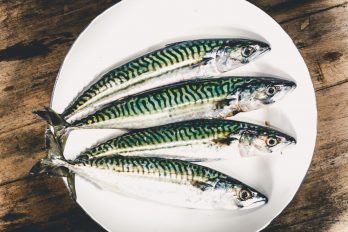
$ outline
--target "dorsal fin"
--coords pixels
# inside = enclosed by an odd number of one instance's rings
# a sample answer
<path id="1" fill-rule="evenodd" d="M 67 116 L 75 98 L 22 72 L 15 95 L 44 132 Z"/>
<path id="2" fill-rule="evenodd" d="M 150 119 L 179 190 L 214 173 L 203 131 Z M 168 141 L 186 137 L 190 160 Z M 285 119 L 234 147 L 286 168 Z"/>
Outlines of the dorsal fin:
<path id="1" fill-rule="evenodd" d="M 168 47 L 175 46 L 182 43 L 190 42 L 192 40 L 184 40 L 186 41 L 182 41 L 170 43 L 166 44 L 165 47 Z"/>

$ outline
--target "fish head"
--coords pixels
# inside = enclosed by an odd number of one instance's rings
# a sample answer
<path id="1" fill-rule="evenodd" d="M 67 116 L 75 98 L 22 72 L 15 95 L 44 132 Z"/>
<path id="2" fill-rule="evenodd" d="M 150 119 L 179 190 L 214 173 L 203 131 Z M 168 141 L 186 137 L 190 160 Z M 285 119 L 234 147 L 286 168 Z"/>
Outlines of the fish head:
<path id="1" fill-rule="evenodd" d="M 250 187 L 243 184 L 242 184 L 235 186 L 235 202 L 239 208 L 244 209 L 249 209 L 257 207 L 265 204 L 268 202 L 268 198 L 261 193 L 254 189 Z"/>
<path id="2" fill-rule="evenodd" d="M 230 209 L 234 209 L 237 207 L 241 209 L 245 209 L 254 208 L 265 204 L 268 202 L 268 198 L 261 193 L 256 190 L 237 180 L 230 177 L 225 178 L 227 179 L 221 179 L 216 183 L 215 187 L 215 191 L 217 190 L 222 193 L 220 200 L 221 200 L 222 205 L 218 206 L 220 208 Z"/>
<path id="3" fill-rule="evenodd" d="M 223 73 L 231 70 L 241 66 L 253 60 L 271 49 L 269 44 L 260 41 L 248 40 L 230 40 L 225 43 L 216 49 L 216 66 L 219 72 Z"/>
<path id="4" fill-rule="evenodd" d="M 270 154 L 275 152 L 280 151 L 291 145 L 296 144 L 295 138 L 279 131 L 270 128 L 264 127 L 250 127 L 242 132 L 239 141 L 239 145 L 238 145 L 241 156 L 250 156 Z"/>
<path id="5" fill-rule="evenodd" d="M 257 77 L 255 78 L 246 78 L 244 84 L 240 88 L 238 92 L 238 103 L 239 111 L 248 111 L 255 110 L 274 103 L 280 100 L 289 93 L 296 88 L 296 84 L 292 81 L 274 78 L 262 77 Z"/>

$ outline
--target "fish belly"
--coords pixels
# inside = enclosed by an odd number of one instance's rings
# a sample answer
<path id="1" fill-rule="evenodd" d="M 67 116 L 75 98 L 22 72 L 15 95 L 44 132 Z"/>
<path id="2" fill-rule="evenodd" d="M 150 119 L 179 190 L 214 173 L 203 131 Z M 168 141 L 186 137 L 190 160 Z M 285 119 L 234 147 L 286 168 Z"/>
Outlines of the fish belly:
<path id="1" fill-rule="evenodd" d="M 225 201 L 223 193 L 219 190 L 212 189 L 204 191 L 190 184 L 190 182 L 180 180 L 180 175 L 168 175 L 165 179 L 165 177 L 160 178 L 154 174 L 153 176 L 148 175 L 144 176 L 131 174 L 118 173 L 108 170 L 102 170 L 97 168 L 83 167 L 78 170 L 78 174 L 82 177 L 93 182 L 99 187 L 105 190 L 120 194 L 131 198 L 142 199 L 169 205 L 187 208 L 202 209 L 210 209 L 223 208 L 222 202 Z"/>
<path id="2" fill-rule="evenodd" d="M 116 118 L 101 122 L 82 126 L 82 128 L 91 129 L 95 128 L 122 129 L 138 129 L 158 126 L 176 122 L 198 119 L 218 118 L 220 117 L 219 112 L 222 110 L 216 109 L 216 104 L 213 100 L 208 102 L 190 104 L 182 106 L 178 106 L 173 108 L 169 108 L 154 112 L 141 114 L 133 116 Z"/>

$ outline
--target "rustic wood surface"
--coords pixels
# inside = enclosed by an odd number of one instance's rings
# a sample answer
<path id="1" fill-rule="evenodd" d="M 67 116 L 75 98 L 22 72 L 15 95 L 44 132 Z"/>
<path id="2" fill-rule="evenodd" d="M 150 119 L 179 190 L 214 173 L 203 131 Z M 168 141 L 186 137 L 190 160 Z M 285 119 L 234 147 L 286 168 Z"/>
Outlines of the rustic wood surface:
<path id="1" fill-rule="evenodd" d="M 45 156 L 43 138 L 45 123 L 33 117 L 31 112 L 49 104 L 53 86 L 59 68 L 69 48 L 78 35 L 94 17 L 118 1 L 112 0 L 77 0 L 73 1 L 61 0 L 1 0 L 0 5 L 0 180 L 0 231 L 104 231 L 101 227 L 91 219 L 70 199 L 62 181 L 50 178 L 32 178 L 27 175 L 29 170 L 36 161 Z M 318 136 L 313 160 L 302 186 L 289 206 L 263 231 L 300 231 L 335 232 L 348 231 L 348 82 L 348 1 L 340 0 L 252 0 L 251 2 L 270 14 L 290 35 L 302 54 L 309 68 L 316 92 L 318 111 Z"/>

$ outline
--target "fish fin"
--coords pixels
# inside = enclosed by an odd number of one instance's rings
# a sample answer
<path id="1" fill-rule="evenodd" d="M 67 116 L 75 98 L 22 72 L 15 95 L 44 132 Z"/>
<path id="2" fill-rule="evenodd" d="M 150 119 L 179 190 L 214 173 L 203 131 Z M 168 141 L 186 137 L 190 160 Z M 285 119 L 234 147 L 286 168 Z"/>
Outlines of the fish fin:
<path id="1" fill-rule="evenodd" d="M 194 68 L 195 68 L 199 66 L 208 64 L 209 61 L 215 58 L 211 57 L 206 57 L 208 58 L 203 58 L 200 62 L 196 63 L 189 67 Z"/>
<path id="2" fill-rule="evenodd" d="M 47 122 L 48 123 L 53 126 L 64 126 L 69 125 L 61 115 L 57 113 L 49 107 L 46 107 L 42 110 L 32 112 L 34 113 L 32 114 L 36 115 Z"/>
<path id="3" fill-rule="evenodd" d="M 211 185 L 211 184 L 199 181 L 192 181 L 191 184 L 196 187 L 202 190 L 203 191 L 207 190 L 208 189 L 213 187 L 213 185 Z"/>
<path id="4" fill-rule="evenodd" d="M 62 150 L 59 143 L 56 138 L 51 131 L 52 130 L 47 129 L 45 135 L 46 149 L 48 153 L 47 157 L 41 160 L 34 165 L 30 171 L 28 175 L 34 176 L 44 174 L 51 176 L 63 177 L 67 177 L 67 179 L 70 195 L 76 201 L 75 180 L 75 174 L 69 170 L 66 166 L 69 162 L 64 158 Z"/>
<path id="5" fill-rule="evenodd" d="M 177 45 L 182 43 L 189 42 L 189 40 L 185 41 L 182 41 L 169 43 L 165 45 L 165 47 L 169 47 Z"/>
<path id="6" fill-rule="evenodd" d="M 54 134 L 62 149 L 64 149 L 67 138 L 71 131 L 75 129 L 75 128 L 70 125 L 63 117 L 63 116 L 57 113 L 49 107 L 45 107 L 43 110 L 37 111 L 35 111 L 32 113 L 38 116 L 45 121 L 54 128 Z"/>
<path id="7" fill-rule="evenodd" d="M 70 132 L 76 129 L 75 127 L 65 127 L 63 128 L 59 129 L 61 130 L 56 130 L 55 135 L 57 142 L 59 142 L 60 147 L 62 150 L 63 153 L 66 143 L 66 142 L 69 136 Z"/>
<path id="8" fill-rule="evenodd" d="M 32 113 L 35 115 L 46 121 L 46 122 L 54 128 L 54 133 L 55 133 L 59 136 L 65 133 L 64 131 L 66 127 L 70 126 L 70 124 L 59 114 L 55 112 L 55 111 L 48 107 L 45 107 L 43 110 L 35 111 Z"/>
<path id="9" fill-rule="evenodd" d="M 30 176 L 34 176 L 42 174 L 45 174 L 51 176 L 62 177 L 66 177 L 68 169 L 64 167 L 57 166 L 45 159 L 43 159 L 35 164 L 31 169 L 29 173 Z"/>
<path id="10" fill-rule="evenodd" d="M 63 165 L 66 161 L 63 155 L 60 147 L 51 131 L 47 128 L 45 135 L 46 149 L 48 153 L 47 157 L 41 160 L 33 166 L 29 173 L 30 175 L 45 174 L 56 176 L 60 176 L 61 177 L 66 176 L 66 170 L 63 169 L 65 168 Z M 61 161 L 59 162 L 54 162 L 56 161 Z"/>
<path id="11" fill-rule="evenodd" d="M 76 200 L 76 196 L 75 179 L 75 173 L 74 173 L 70 171 L 69 173 L 68 171 L 67 177 L 68 188 L 69 190 L 70 196 L 75 202 Z"/>
<path id="12" fill-rule="evenodd" d="M 213 140 L 212 142 L 220 146 L 228 146 L 232 144 L 232 142 L 236 141 L 237 140 L 239 139 L 232 137 L 225 137 L 227 138 L 222 138 Z"/>
<path id="13" fill-rule="evenodd" d="M 218 109 L 222 109 L 226 106 L 230 105 L 232 101 L 236 100 L 234 99 L 222 99 L 224 100 L 217 101 L 216 104 L 216 108 Z"/>
<path id="14" fill-rule="evenodd" d="M 46 129 L 45 134 L 45 147 L 48 153 L 47 159 L 52 159 L 65 160 L 64 156 L 63 155 L 63 151 L 57 139 L 54 135 L 50 129 Z"/>
<path id="15" fill-rule="evenodd" d="M 215 105 L 216 109 L 218 109 L 222 110 L 221 115 L 221 117 L 226 118 L 231 117 L 237 114 L 242 111 L 239 107 L 238 101 L 239 102 L 238 96 L 231 95 L 231 96 L 226 97 L 228 98 L 216 102 Z"/>

